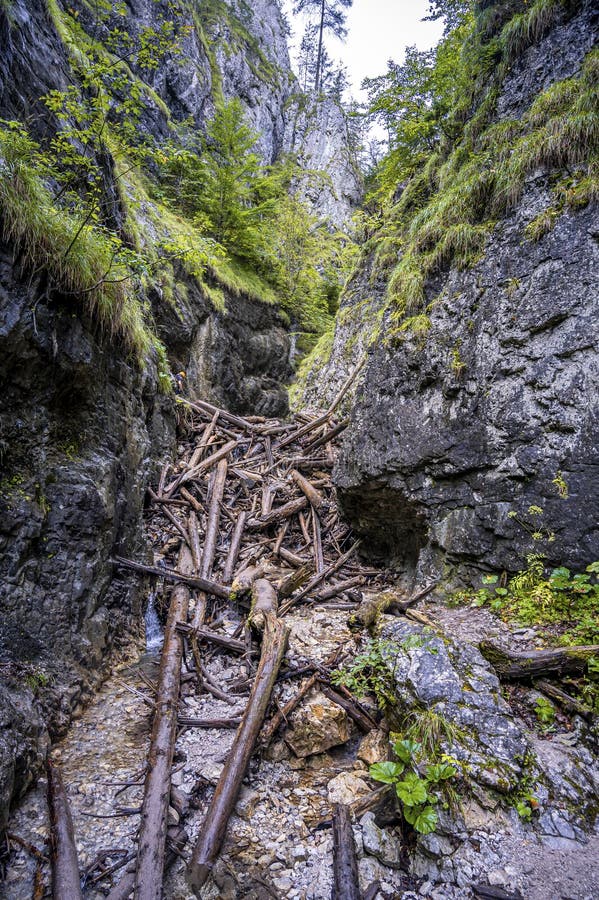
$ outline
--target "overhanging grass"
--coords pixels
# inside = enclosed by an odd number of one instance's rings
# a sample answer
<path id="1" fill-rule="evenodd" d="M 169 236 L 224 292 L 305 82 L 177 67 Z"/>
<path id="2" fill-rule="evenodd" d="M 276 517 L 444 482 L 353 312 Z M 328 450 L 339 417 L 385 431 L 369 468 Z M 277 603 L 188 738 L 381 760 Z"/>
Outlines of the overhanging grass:
<path id="1" fill-rule="evenodd" d="M 154 336 L 145 319 L 143 306 L 133 291 L 129 271 L 118 262 L 118 249 L 108 233 L 96 225 L 87 224 L 82 214 L 74 214 L 57 206 L 41 175 L 26 157 L 36 145 L 24 138 L 22 133 L 9 130 L 0 130 L 0 225 L 3 238 L 13 243 L 25 269 L 31 272 L 45 271 L 57 290 L 76 299 L 106 335 L 119 338 L 141 361 L 155 348 Z"/>
<path id="2" fill-rule="evenodd" d="M 410 181 L 391 213 L 381 236 L 384 240 L 378 258 L 379 266 L 400 256 L 390 276 L 388 291 L 396 329 L 405 315 L 414 316 L 424 312 L 426 304 L 426 282 L 430 276 L 451 266 L 461 269 L 470 267 L 484 251 L 486 239 L 498 219 L 519 201 L 528 177 L 536 171 L 568 171 L 568 178 L 559 182 L 554 189 L 559 209 L 581 207 L 599 195 L 599 105 L 595 84 L 599 73 L 599 51 L 593 50 L 587 56 L 579 76 L 555 83 L 538 96 L 522 118 L 464 130 L 463 138 L 444 161 L 436 154 L 425 168 Z M 529 228 L 526 236 L 537 240 L 550 228 L 557 215 L 548 214 Z"/>

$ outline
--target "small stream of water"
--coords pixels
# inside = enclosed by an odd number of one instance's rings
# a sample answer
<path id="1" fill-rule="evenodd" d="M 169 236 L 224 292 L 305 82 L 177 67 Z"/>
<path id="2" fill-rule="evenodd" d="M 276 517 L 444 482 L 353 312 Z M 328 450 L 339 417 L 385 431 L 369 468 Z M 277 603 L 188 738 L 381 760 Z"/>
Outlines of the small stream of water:
<path id="1" fill-rule="evenodd" d="M 163 631 L 158 616 L 155 605 L 155 594 L 152 590 L 149 594 L 145 618 L 146 650 L 149 653 L 156 652 L 161 649 L 163 641 Z"/>

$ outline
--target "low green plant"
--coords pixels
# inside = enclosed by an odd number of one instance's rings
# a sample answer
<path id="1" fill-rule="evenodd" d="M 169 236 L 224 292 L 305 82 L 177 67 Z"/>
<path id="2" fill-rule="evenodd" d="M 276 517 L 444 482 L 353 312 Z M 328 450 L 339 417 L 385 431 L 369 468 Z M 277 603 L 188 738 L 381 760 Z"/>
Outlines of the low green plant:
<path id="1" fill-rule="evenodd" d="M 38 666 L 32 666 L 26 672 L 24 676 L 24 684 L 35 694 L 39 693 L 40 688 L 45 687 L 49 682 L 49 677 L 47 673 Z"/>
<path id="2" fill-rule="evenodd" d="M 540 723 L 545 726 L 552 726 L 555 720 L 556 712 L 554 705 L 550 701 L 543 697 L 538 697 L 535 703 L 535 715 Z"/>
<path id="3" fill-rule="evenodd" d="M 383 709 L 392 704 L 395 699 L 392 676 L 386 663 L 384 657 L 385 650 L 391 646 L 390 642 L 382 641 L 378 639 L 372 639 L 367 642 L 364 650 L 355 657 L 351 665 L 334 671 L 331 676 L 331 680 L 335 684 L 344 686 L 359 699 L 371 693 L 375 695 L 378 704 Z"/>
<path id="4" fill-rule="evenodd" d="M 491 609 L 507 619 L 516 619 L 526 625 L 547 625 L 558 626 L 560 644 L 591 644 L 599 642 L 599 561 L 591 563 L 582 573 L 572 573 L 569 568 L 562 566 L 546 571 L 544 554 L 528 554 L 526 568 L 519 572 L 503 587 L 497 575 L 487 575 L 483 577 L 484 586 L 475 592 L 461 592 L 458 599 L 468 601 L 477 606 L 489 605 Z"/>
<path id="5" fill-rule="evenodd" d="M 429 834 L 435 830 L 438 822 L 438 815 L 434 807 L 440 802 L 443 785 L 457 775 L 457 769 L 450 758 L 446 757 L 439 763 L 420 764 L 418 758 L 422 749 L 421 744 L 408 739 L 399 739 L 392 744 L 396 761 L 378 763 L 371 766 L 369 771 L 372 778 L 379 782 L 393 785 L 402 810 L 405 821 L 421 834 Z"/>

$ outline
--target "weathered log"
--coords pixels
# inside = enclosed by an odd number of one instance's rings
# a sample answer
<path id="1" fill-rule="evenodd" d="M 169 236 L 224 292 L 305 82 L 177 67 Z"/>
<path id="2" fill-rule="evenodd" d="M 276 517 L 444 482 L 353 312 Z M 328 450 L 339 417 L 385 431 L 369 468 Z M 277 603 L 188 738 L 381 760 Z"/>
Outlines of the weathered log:
<path id="1" fill-rule="evenodd" d="M 338 582 L 323 590 L 318 593 L 318 601 L 325 601 L 331 599 L 348 590 L 363 585 L 365 580 L 363 576 L 354 576 L 354 577 Z"/>
<path id="2" fill-rule="evenodd" d="M 305 456 L 313 452 L 323 446 L 332 441 L 347 428 L 349 422 L 348 420 L 344 420 L 332 429 L 326 432 L 320 437 L 314 440 L 307 445 L 304 451 Z"/>
<path id="3" fill-rule="evenodd" d="M 189 513 L 187 530 L 190 538 L 190 546 L 193 562 L 193 575 L 201 575 L 201 568 L 202 556 L 200 539 L 199 534 L 199 527 L 195 510 Z"/>
<path id="4" fill-rule="evenodd" d="M 287 532 L 289 527 L 289 519 L 286 519 L 282 524 L 277 535 L 276 541 L 273 546 L 273 551 L 274 555 L 279 555 L 279 552 L 282 546 L 282 543 Z"/>
<path id="5" fill-rule="evenodd" d="M 324 505 L 324 499 L 318 490 L 296 469 L 292 469 L 290 475 L 312 506 L 313 507 L 318 510 Z"/>
<path id="6" fill-rule="evenodd" d="M 52 900 L 79 900 L 82 896 L 78 860 L 71 813 L 68 799 L 60 771 L 48 756 L 47 767 L 48 788 L 47 792 L 50 821 L 50 852 L 52 875 Z"/>
<path id="7" fill-rule="evenodd" d="M 162 886 L 169 800 L 171 789 L 171 773 L 177 727 L 178 703 L 183 642 L 177 628 L 178 623 L 186 621 L 190 595 L 188 588 L 180 584 L 173 591 L 165 631 L 156 698 L 156 707 L 151 738 L 140 823 L 134 893 L 135 900 L 159 900 L 162 896 Z M 182 544 L 179 556 L 179 565 L 185 575 L 193 569 L 193 560 L 188 547 Z"/>
<path id="8" fill-rule="evenodd" d="M 216 644 L 232 652 L 243 654 L 246 650 L 245 642 L 219 633 L 205 628 L 197 628 L 196 633 L 198 639 Z"/>
<path id="9" fill-rule="evenodd" d="M 224 421 L 244 431 L 251 433 L 255 430 L 253 425 L 249 420 L 228 412 L 211 404 L 206 401 L 200 400 L 190 401 L 184 398 L 178 398 L 178 402 L 181 402 L 203 413 L 208 413 L 211 415 L 216 415 Z"/>
<path id="10" fill-rule="evenodd" d="M 264 630 L 268 618 L 278 606 L 278 598 L 276 589 L 267 579 L 259 578 L 252 583 L 252 601 L 250 613 L 248 620 L 249 624 L 260 631 Z"/>
<path id="11" fill-rule="evenodd" d="M 260 563 L 260 564 L 242 569 L 239 573 L 236 574 L 232 585 L 232 589 L 235 597 L 245 594 L 250 591 L 255 581 L 263 576 L 267 570 L 267 563 Z"/>
<path id="12" fill-rule="evenodd" d="M 202 513 L 203 509 L 202 505 L 186 488 L 182 487 L 180 492 L 182 497 L 192 506 L 196 513 Z"/>
<path id="13" fill-rule="evenodd" d="M 312 543 L 312 536 L 308 529 L 306 518 L 303 512 L 300 511 L 298 518 L 303 538 L 306 546 L 310 546 Z"/>
<path id="14" fill-rule="evenodd" d="M 219 415 L 217 411 L 211 420 L 205 427 L 203 434 L 194 451 L 190 459 L 188 468 L 193 469 L 199 463 L 212 437 Z"/>
<path id="15" fill-rule="evenodd" d="M 385 591 L 372 596 L 365 598 L 360 605 L 348 619 L 348 627 L 352 630 L 358 630 L 364 628 L 369 628 L 375 625 L 381 615 L 397 604 L 400 599 L 395 591 Z"/>
<path id="16" fill-rule="evenodd" d="M 501 648 L 489 641 L 483 641 L 479 645 L 482 655 L 492 664 L 500 678 L 508 680 L 522 680 L 545 675 L 550 673 L 560 675 L 582 675 L 586 673 L 589 660 L 593 657 L 599 655 L 599 645 L 578 646 L 544 650 L 521 652 L 510 652 Z"/>
<path id="17" fill-rule="evenodd" d="M 325 568 L 325 564 L 323 552 L 321 525 L 318 514 L 314 506 L 312 509 L 312 540 L 314 552 L 315 569 L 317 573 L 323 572 Z"/>
<path id="18" fill-rule="evenodd" d="M 435 579 L 433 582 L 423 589 L 413 594 L 406 600 L 398 600 L 396 605 L 398 610 L 401 612 L 405 612 L 421 600 L 430 594 L 439 583 L 439 579 Z"/>
<path id="19" fill-rule="evenodd" d="M 167 838 L 167 846 L 164 869 L 168 870 L 179 856 L 188 839 L 187 834 L 182 826 L 173 826 L 168 827 Z M 128 900 L 134 889 L 135 879 L 135 867 L 131 866 L 125 873 L 120 880 L 109 892 L 105 900 Z"/>
<path id="20" fill-rule="evenodd" d="M 247 513 L 243 510 L 237 517 L 225 566 L 223 576 L 225 583 L 231 582 L 236 567 L 246 522 L 247 518 Z"/>
<path id="21" fill-rule="evenodd" d="M 290 551 L 283 547 L 280 547 L 277 555 L 283 560 L 293 566 L 300 568 L 311 563 L 304 557 Z"/>
<path id="22" fill-rule="evenodd" d="M 296 596 L 291 598 L 282 606 L 281 611 L 283 615 L 310 593 L 312 593 L 317 586 L 341 568 L 359 547 L 361 542 L 358 540 L 353 544 L 351 548 L 334 563 L 326 568 L 323 572 L 317 574 Z"/>
<path id="23" fill-rule="evenodd" d="M 220 461 L 228 456 L 239 444 L 239 440 L 231 440 L 205 459 L 192 469 L 188 469 L 170 484 L 165 491 L 165 497 L 171 497 L 174 491 L 182 485 L 197 479 L 200 475 L 204 474 Z"/>
<path id="24" fill-rule="evenodd" d="M 187 532 L 184 527 L 174 515 L 167 507 L 163 505 L 162 508 L 162 512 L 176 528 L 180 535 L 187 544 L 191 547 L 190 538 Z"/>
<path id="25" fill-rule="evenodd" d="M 361 708 L 353 698 L 347 697 L 336 691 L 328 684 L 321 680 L 321 691 L 333 702 L 343 708 L 348 715 L 358 726 L 365 734 L 379 727 L 372 717 Z"/>
<path id="26" fill-rule="evenodd" d="M 568 711 L 588 719 L 594 718 L 593 710 L 575 698 L 571 696 L 559 688 L 543 680 L 535 681 L 535 687 L 551 698 Z"/>
<path id="27" fill-rule="evenodd" d="M 254 625 L 263 628 L 263 635 L 260 661 L 250 696 L 240 725 L 200 831 L 189 868 L 190 883 L 197 896 L 209 876 L 220 851 L 226 832 L 228 821 L 235 805 L 243 778 L 259 734 L 286 647 L 289 628 L 277 617 L 277 599 L 275 590 L 268 591 L 261 585 L 256 591 L 261 608 L 254 611 Z M 270 602 L 270 608 L 266 604 L 266 597 Z"/>
<path id="28" fill-rule="evenodd" d="M 218 538 L 220 511 L 226 480 L 228 468 L 228 463 L 226 458 L 220 460 L 212 479 L 212 486 L 209 509 L 201 557 L 201 564 L 199 573 L 200 577 L 207 578 L 212 574 Z M 207 598 L 203 592 L 197 599 L 192 620 L 192 626 L 197 629 L 201 627 L 205 619 Z"/>
<path id="29" fill-rule="evenodd" d="M 281 725 L 286 722 L 288 717 L 315 685 L 319 677 L 318 673 L 314 673 L 307 679 L 298 691 L 284 706 L 279 709 L 262 731 L 260 738 L 260 743 L 261 747 L 266 748 L 270 743 Z"/>
<path id="30" fill-rule="evenodd" d="M 184 584 L 195 588 L 223 599 L 230 599 L 231 593 L 231 588 L 208 579 L 195 576 L 191 576 L 166 567 L 164 568 L 140 564 L 128 559 L 116 556 L 111 560 L 114 565 L 124 567 L 145 574 L 155 575 L 166 580 Z"/>
<path id="31" fill-rule="evenodd" d="M 405 612 L 406 617 L 438 632 L 442 632 L 442 629 L 439 624 L 423 613 L 419 610 L 408 608 Z"/>
<path id="32" fill-rule="evenodd" d="M 311 564 L 307 564 L 293 572 L 281 580 L 278 585 L 278 594 L 281 599 L 289 597 L 305 583 L 313 572 L 313 568 Z"/>
<path id="33" fill-rule="evenodd" d="M 254 530 L 261 530 L 269 526 L 293 515 L 308 506 L 308 501 L 306 497 L 302 496 L 291 501 L 278 508 L 272 510 L 268 515 L 250 519 L 247 524 L 248 528 Z"/>
<path id="34" fill-rule="evenodd" d="M 180 727 L 193 727 L 209 729 L 214 729 L 237 728 L 241 722 L 241 718 L 221 718 L 205 719 L 179 716 L 178 723 Z"/>
<path id="35" fill-rule="evenodd" d="M 334 877 L 333 891 L 332 896 L 333 900 L 361 900 L 357 859 L 349 806 L 337 803 L 333 807 L 333 815 L 332 819 L 333 827 L 334 859 L 333 871 Z"/>

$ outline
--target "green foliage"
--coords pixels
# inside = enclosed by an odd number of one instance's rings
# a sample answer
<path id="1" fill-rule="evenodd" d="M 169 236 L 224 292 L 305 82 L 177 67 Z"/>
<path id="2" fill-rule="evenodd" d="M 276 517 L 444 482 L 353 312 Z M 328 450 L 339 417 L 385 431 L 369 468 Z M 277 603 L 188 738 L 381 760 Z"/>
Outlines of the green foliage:
<path id="1" fill-rule="evenodd" d="M 354 0 L 294 0 L 294 13 L 300 13 L 315 14 L 317 18 L 315 25 L 314 38 L 318 32 L 314 80 L 314 92 L 318 95 L 321 89 L 323 80 L 323 66 L 325 50 L 323 41 L 325 33 L 330 33 L 342 40 L 346 37 L 347 31 L 345 27 L 346 14 L 345 10 L 351 8 Z"/>
<path id="2" fill-rule="evenodd" d="M 581 207 L 599 195 L 599 103 L 595 87 L 599 62 L 599 50 L 590 51 L 578 76 L 553 84 L 539 95 L 519 120 L 493 121 L 498 94 L 497 87 L 515 55 L 544 33 L 566 8 L 560 0 L 539 0 L 515 16 L 516 4 L 494 4 L 483 13 L 469 11 L 469 3 L 433 3 L 433 16 L 446 18 L 451 26 L 435 51 L 423 53 L 411 48 L 402 67 L 390 62 L 386 75 L 368 81 L 371 114 L 388 130 L 390 150 L 377 169 L 371 183 L 370 203 L 382 206 L 383 224 L 373 220 L 379 270 L 390 270 L 388 294 L 392 310 L 392 335 L 399 338 L 402 319 L 424 314 L 429 300 L 427 285 L 432 277 L 449 267 L 470 268 L 480 256 L 495 222 L 519 201 L 527 177 L 539 168 L 568 175 L 554 182 L 554 202 L 527 227 L 526 236 L 536 241 L 549 231 L 564 209 Z"/>
<path id="3" fill-rule="evenodd" d="M 435 830 L 438 822 L 438 815 L 434 808 L 441 798 L 439 790 L 457 775 L 457 769 L 446 756 L 441 763 L 425 764 L 421 762 L 422 752 L 422 744 L 397 736 L 392 748 L 398 761 L 378 763 L 371 766 L 369 771 L 372 778 L 377 781 L 394 785 L 404 818 L 420 834 L 429 834 Z"/>
<path id="4" fill-rule="evenodd" d="M 41 688 L 42 688 L 48 685 L 50 681 L 48 674 L 38 666 L 32 665 L 25 666 L 23 678 L 25 685 L 37 696 Z"/>
<path id="5" fill-rule="evenodd" d="M 535 703 L 535 713 L 540 723 L 546 726 L 551 726 L 555 720 L 556 712 L 554 705 L 550 701 L 543 697 L 538 697 Z"/>
<path id="6" fill-rule="evenodd" d="M 45 181 L 53 171 L 52 161 L 17 122 L 0 122 L 0 210 L 2 236 L 15 245 L 25 268 L 31 272 L 45 270 L 53 286 L 62 293 L 79 299 L 87 312 L 109 336 L 118 336 L 140 359 L 144 359 L 153 347 L 153 337 L 145 318 L 145 310 L 128 285 L 135 277 L 136 258 L 116 236 L 98 223 L 92 225 L 83 212 L 73 212 L 58 206 Z"/>
<path id="7" fill-rule="evenodd" d="M 505 586 L 496 587 L 498 580 L 497 576 L 487 576 L 483 579 L 485 586 L 475 593 L 467 592 L 461 595 L 461 599 L 468 599 L 476 605 L 489 604 L 492 609 L 509 619 L 515 618 L 527 625 L 545 625 L 558 626 L 560 642 L 564 644 L 591 644 L 599 642 L 599 562 L 591 563 L 582 573 L 572 574 L 569 568 L 562 566 L 546 572 L 543 554 L 530 554 L 527 558 L 527 567 L 512 578 Z"/>
<path id="8" fill-rule="evenodd" d="M 350 666 L 334 671 L 331 677 L 332 682 L 344 686 L 357 697 L 361 698 L 370 693 L 374 694 L 380 707 L 383 709 L 392 704 L 395 698 L 392 677 L 384 658 L 385 650 L 389 648 L 389 643 L 376 639 L 371 639 L 366 643 L 364 651 L 357 655 Z"/>
<path id="9" fill-rule="evenodd" d="M 307 206 L 291 192 L 300 170 L 292 159 L 284 159 L 272 166 L 263 165 L 254 151 L 258 135 L 247 125 L 239 100 L 218 104 L 215 115 L 208 125 L 206 137 L 199 139 L 193 148 L 166 147 L 161 155 L 163 196 L 226 252 L 230 265 L 254 274 L 268 285 L 285 311 L 305 331 L 320 335 L 330 325 L 338 304 L 338 298 L 354 255 L 354 246 L 347 236 L 330 229 L 309 212 Z M 212 267 L 215 272 L 223 268 L 220 264 Z"/>

